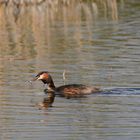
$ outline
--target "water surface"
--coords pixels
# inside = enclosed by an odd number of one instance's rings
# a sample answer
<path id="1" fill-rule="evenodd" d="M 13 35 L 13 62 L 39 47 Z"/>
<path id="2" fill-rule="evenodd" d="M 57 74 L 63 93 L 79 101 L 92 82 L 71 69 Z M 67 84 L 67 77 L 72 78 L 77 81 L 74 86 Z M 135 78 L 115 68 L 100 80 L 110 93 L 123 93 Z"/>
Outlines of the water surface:
<path id="1" fill-rule="evenodd" d="M 111 140 L 140 140 L 140 123 L 139 119 L 140 113 L 140 90 L 139 86 L 140 82 L 140 35 L 139 0 L 133 1 L 129 0 L 120 2 L 112 1 L 103 3 L 93 2 L 79 4 L 78 2 L 71 5 L 65 4 L 61 6 L 51 5 L 46 8 L 47 4 L 45 3 L 38 5 L 21 6 L 21 9 L 13 9 L 11 5 L 8 7 L 1 6 L 0 9 L 0 127 L 0 139 L 11 140 L 19 139 L 26 140 L 44 139 L 55 140 L 69 140 L 73 139 L 78 140 L 84 139 Z M 35 105 L 44 100 L 45 96 L 43 92 L 44 86 L 39 81 L 30 86 L 28 81 L 37 73 L 43 70 L 49 70 L 55 82 L 56 86 L 63 85 L 63 79 L 62 74 L 66 69 L 66 84 L 73 83 L 78 83 L 98 86 L 106 90 L 101 94 L 90 95 L 86 98 L 76 99 L 65 99 L 60 97 L 56 97 L 53 107 L 41 110 Z"/>

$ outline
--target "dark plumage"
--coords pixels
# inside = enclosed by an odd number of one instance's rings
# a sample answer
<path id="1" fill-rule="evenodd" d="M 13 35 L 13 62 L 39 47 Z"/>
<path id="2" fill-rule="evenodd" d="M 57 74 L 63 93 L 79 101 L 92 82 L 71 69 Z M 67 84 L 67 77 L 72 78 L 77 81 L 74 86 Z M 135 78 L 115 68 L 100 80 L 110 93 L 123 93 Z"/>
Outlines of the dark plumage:
<path id="1" fill-rule="evenodd" d="M 46 71 L 41 71 L 43 72 L 38 73 L 34 79 L 33 80 L 33 81 L 37 80 L 41 80 L 44 84 L 47 84 L 47 89 L 43 90 L 46 92 L 44 93 L 51 92 L 55 92 L 55 95 L 57 95 L 68 98 L 77 97 L 83 97 L 85 95 L 96 93 L 101 91 L 100 88 L 90 86 L 79 84 L 64 85 L 59 87 L 55 87 L 54 83 L 50 74 Z"/>

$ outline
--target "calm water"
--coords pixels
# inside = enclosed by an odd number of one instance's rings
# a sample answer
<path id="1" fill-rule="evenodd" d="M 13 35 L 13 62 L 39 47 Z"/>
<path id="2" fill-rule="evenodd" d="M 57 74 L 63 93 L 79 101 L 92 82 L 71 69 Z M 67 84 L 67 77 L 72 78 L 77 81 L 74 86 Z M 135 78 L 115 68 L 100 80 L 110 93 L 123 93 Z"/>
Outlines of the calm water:
<path id="1" fill-rule="evenodd" d="M 72 140 L 94 140 L 140 140 L 140 92 L 140 29 L 140 12 L 139 0 L 131 0 L 123 1 L 116 3 L 112 1 L 103 3 L 82 3 L 80 6 L 78 2 L 72 5 L 66 4 L 60 7 L 53 3 L 48 6 L 48 2 L 37 6 L 33 5 L 25 7 L 21 6 L 21 9 L 3 6 L 0 7 L 0 140 L 11 140 L 19 139 L 26 140 Z M 56 97 L 52 108 L 40 110 L 36 105 L 44 99 L 43 88 L 42 83 L 37 82 L 30 86 L 28 81 L 38 72 L 44 70 L 49 70 L 57 86 L 62 85 L 63 81 L 62 73 L 66 69 L 66 83 L 79 83 L 91 85 L 95 85 L 107 90 L 100 94 L 91 95 L 86 98 L 78 99 L 67 99 Z"/>

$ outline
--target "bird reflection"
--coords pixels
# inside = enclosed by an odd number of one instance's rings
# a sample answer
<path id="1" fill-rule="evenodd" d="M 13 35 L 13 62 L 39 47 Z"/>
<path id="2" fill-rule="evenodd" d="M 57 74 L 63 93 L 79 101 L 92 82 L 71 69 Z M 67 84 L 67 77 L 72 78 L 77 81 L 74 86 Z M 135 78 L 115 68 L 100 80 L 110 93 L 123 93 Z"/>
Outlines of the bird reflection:
<path id="1" fill-rule="evenodd" d="M 53 92 L 47 92 L 47 98 L 46 96 L 40 104 L 39 102 L 37 106 L 40 108 L 38 109 L 47 109 L 48 107 L 52 107 L 52 105 L 54 101 L 55 97 L 55 93 Z"/>

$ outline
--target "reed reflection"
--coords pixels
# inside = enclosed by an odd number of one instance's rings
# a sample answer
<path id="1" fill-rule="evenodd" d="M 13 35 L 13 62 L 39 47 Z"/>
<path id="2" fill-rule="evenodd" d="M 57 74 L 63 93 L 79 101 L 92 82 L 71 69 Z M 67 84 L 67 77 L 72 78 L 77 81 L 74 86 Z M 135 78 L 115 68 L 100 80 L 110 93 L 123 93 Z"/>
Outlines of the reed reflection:
<path id="1" fill-rule="evenodd" d="M 12 0 L 10 1 L 5 1 L 1 2 L 0 13 L 0 28 L 3 32 L 1 34 L 2 36 L 4 32 L 4 34 L 3 38 L 0 38 L 0 43 L 1 49 L 4 50 L 0 52 L 10 52 L 9 47 L 14 47 L 15 54 L 20 53 L 18 54 L 23 54 L 22 51 L 25 50 L 25 54 L 33 52 L 29 49 L 35 50 L 35 54 L 37 53 L 42 55 L 40 52 L 43 45 L 51 46 L 55 36 L 54 31 L 51 29 L 57 30 L 57 28 L 62 28 L 61 30 L 65 37 L 70 35 L 69 30 L 69 25 L 72 24 L 75 26 L 71 34 L 73 38 L 79 45 L 81 44 L 82 30 L 83 22 L 85 27 L 89 33 L 91 39 L 91 35 L 90 26 L 92 25 L 97 21 L 97 17 L 101 14 L 106 18 L 110 18 L 113 20 L 118 20 L 117 5 L 117 1 L 115 0 L 95 1 L 97 0 L 87 2 L 79 0 L 75 1 L 75 0 L 68 1 L 60 0 L 51 1 L 47 0 L 47 1 L 42 0 L 34 1 L 32 0 L 28 1 L 22 0 L 24 1 L 18 1 Z M 2 39 L 5 39 L 5 44 L 4 45 Z M 26 50 L 22 47 L 25 46 Z M 2 47 L 6 45 L 7 47 Z"/>
<path id="2" fill-rule="evenodd" d="M 23 72 L 30 71 L 34 72 L 36 68 L 42 69 L 46 69 L 46 63 L 48 70 L 54 64 L 63 65 L 68 63 L 74 65 L 79 63 L 79 60 L 83 59 L 88 60 L 85 58 L 83 58 L 82 49 L 81 49 L 85 42 L 87 42 L 91 45 L 95 44 L 93 33 L 95 33 L 91 29 L 98 20 L 100 18 L 104 18 L 109 20 L 113 20 L 117 21 L 118 17 L 117 9 L 118 9 L 116 0 L 109 0 L 101 1 L 95 0 L 91 1 L 71 0 L 63 1 L 65 0 L 42 0 L 32 1 L 34 0 L 24 1 L 26 0 L 20 1 L 11 0 L 9 1 L 4 1 L 1 3 L 0 10 L 0 60 L 2 63 L 0 64 L 4 72 L 7 71 L 11 73 L 18 73 L 15 71 Z M 69 50 L 69 47 L 73 49 L 71 53 Z M 70 57 L 74 57 L 74 59 L 70 60 Z M 25 63 L 25 60 L 28 60 L 28 63 Z M 20 70 L 22 66 L 24 70 Z M 56 57 L 54 60 L 54 55 Z M 69 59 L 64 59 L 68 57 Z M 17 62 L 20 61 L 21 63 Z M 70 54 L 67 53 L 70 52 Z"/>

